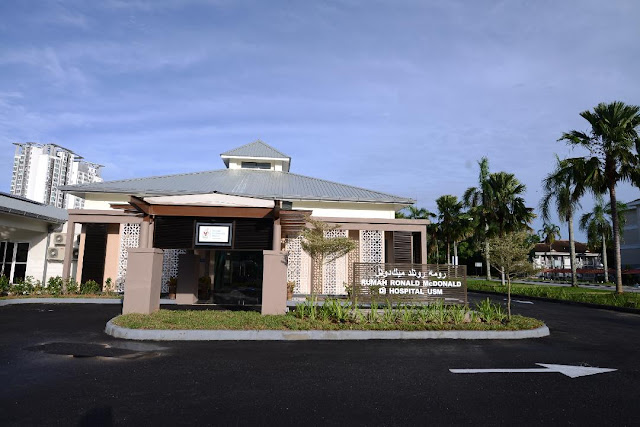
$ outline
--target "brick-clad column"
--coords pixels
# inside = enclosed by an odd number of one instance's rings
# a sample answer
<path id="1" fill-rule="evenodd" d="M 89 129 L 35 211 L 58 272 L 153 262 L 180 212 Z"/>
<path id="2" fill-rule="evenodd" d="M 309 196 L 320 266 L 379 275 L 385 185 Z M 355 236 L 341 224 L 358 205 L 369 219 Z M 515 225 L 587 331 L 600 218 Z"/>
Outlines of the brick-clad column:
<path id="1" fill-rule="evenodd" d="M 287 291 L 286 287 L 287 281 L 287 266 L 285 253 L 280 251 L 273 251 L 263 250 L 263 274 L 262 297 L 262 305 L 261 312 L 263 315 L 268 314 L 284 314 L 286 310 Z"/>
<path id="2" fill-rule="evenodd" d="M 160 300 L 163 258 L 163 251 L 160 249 L 146 248 L 130 248 L 128 251 L 127 270 L 125 279 L 125 283 L 123 307 L 123 314 L 134 313 L 150 314 L 158 310 Z"/>

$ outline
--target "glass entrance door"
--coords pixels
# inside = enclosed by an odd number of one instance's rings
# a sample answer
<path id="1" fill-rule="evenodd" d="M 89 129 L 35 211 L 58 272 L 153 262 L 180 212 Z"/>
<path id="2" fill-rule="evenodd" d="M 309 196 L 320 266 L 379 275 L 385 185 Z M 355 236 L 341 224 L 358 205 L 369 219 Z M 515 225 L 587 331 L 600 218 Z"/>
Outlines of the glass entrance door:
<path id="1" fill-rule="evenodd" d="M 249 305 L 261 304 L 262 290 L 263 262 L 263 255 L 262 251 L 215 251 L 215 273 L 213 299 L 215 304 Z"/>

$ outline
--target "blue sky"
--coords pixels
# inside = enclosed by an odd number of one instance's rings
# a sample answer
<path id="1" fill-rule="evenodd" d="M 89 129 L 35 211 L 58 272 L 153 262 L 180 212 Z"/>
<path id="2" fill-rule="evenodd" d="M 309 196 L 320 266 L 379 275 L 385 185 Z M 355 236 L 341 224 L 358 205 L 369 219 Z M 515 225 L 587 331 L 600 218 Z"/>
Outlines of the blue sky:
<path id="1" fill-rule="evenodd" d="M 527 202 L 536 207 L 541 196 L 540 181 L 553 167 L 554 155 L 577 155 L 557 140 L 565 130 L 587 128 L 579 113 L 603 101 L 619 100 L 640 105 L 640 3 L 633 1 L 347 1 L 104 0 L 98 1 L 28 1 L 0 2 L 0 145 L 0 190 L 9 191 L 14 141 L 55 142 L 105 166 L 102 174 L 106 180 L 222 168 L 219 153 L 259 138 L 293 157 L 291 171 L 418 199 L 418 205 L 435 210 L 435 198 L 446 193 L 459 196 L 477 180 L 477 160 L 488 155 L 492 171 L 511 171 L 527 185 Z M 618 190 L 621 200 L 640 198 L 640 190 L 623 184 Z"/>

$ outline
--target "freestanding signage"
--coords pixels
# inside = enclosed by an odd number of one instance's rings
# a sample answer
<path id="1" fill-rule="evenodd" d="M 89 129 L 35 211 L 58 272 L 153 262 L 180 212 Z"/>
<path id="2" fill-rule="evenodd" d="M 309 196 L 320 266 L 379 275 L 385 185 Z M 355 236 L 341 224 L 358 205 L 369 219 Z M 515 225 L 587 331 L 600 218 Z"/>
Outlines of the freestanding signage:
<path id="1" fill-rule="evenodd" d="M 388 301 L 393 302 L 418 303 L 440 300 L 447 304 L 467 303 L 466 266 L 452 265 L 377 263 L 353 263 L 353 286 L 352 299 L 360 301 L 374 300 L 380 302 Z"/>
<path id="2" fill-rule="evenodd" d="M 196 222 L 196 245 L 211 246 L 231 246 L 232 240 L 232 223 L 204 223 Z"/>

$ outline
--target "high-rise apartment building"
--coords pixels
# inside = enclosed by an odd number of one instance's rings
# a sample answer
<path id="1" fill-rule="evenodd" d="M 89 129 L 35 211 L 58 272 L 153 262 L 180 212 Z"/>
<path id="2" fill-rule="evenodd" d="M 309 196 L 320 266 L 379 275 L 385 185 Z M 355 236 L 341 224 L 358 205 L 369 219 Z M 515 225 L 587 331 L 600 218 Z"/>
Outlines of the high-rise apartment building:
<path id="1" fill-rule="evenodd" d="M 98 182 L 103 181 L 100 175 L 101 165 L 85 161 L 82 157 L 67 149 L 55 144 L 42 144 L 31 142 L 25 143 L 15 143 L 16 147 L 10 193 L 17 195 L 42 203 L 68 209 L 81 209 L 84 204 L 83 199 L 71 195 L 67 195 L 59 190 L 59 186 Z"/>

